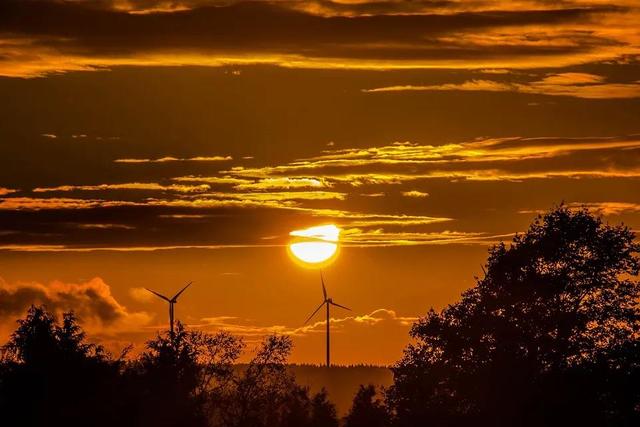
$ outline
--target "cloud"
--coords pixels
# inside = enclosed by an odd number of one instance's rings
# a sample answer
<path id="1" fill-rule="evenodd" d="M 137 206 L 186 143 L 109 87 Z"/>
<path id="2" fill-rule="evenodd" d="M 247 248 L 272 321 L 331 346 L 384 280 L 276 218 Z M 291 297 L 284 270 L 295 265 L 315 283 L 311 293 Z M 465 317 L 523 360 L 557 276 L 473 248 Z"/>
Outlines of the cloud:
<path id="1" fill-rule="evenodd" d="M 199 323 L 188 326 L 199 328 L 226 331 L 240 336 L 256 338 L 272 334 L 279 334 L 297 337 L 303 337 L 307 335 L 324 333 L 326 320 L 319 320 L 308 325 L 293 327 L 282 325 L 257 325 L 247 320 L 232 316 L 203 317 Z M 393 309 L 381 308 L 364 315 L 353 315 L 339 318 L 331 317 L 330 321 L 332 328 L 336 328 L 337 333 L 343 332 L 347 328 L 367 328 L 379 326 L 383 324 L 393 324 L 405 327 L 409 326 L 419 318 L 411 316 L 400 316 Z"/>
<path id="2" fill-rule="evenodd" d="M 513 90 L 513 86 L 508 84 L 486 80 L 472 80 L 458 84 L 452 83 L 437 85 L 427 85 L 423 86 L 407 85 L 388 86 L 384 87 L 369 89 L 363 89 L 362 91 L 366 93 L 391 92 L 422 91 L 452 91 L 456 90 L 461 91 L 495 91 L 500 92 Z"/>
<path id="3" fill-rule="evenodd" d="M 619 215 L 627 213 L 636 213 L 640 212 L 640 203 L 620 202 L 607 201 L 605 202 L 588 202 L 584 203 L 580 202 L 574 202 L 569 204 L 569 207 L 574 208 L 580 208 L 585 207 L 602 215 L 608 216 L 613 215 Z"/>
<path id="4" fill-rule="evenodd" d="M 565 73 L 561 74 L 552 75 L 541 80 L 522 85 L 517 86 L 518 92 L 555 96 L 565 96 L 589 99 L 609 99 L 640 98 L 640 81 L 629 83 L 603 83 L 604 77 L 594 75 L 577 73 Z"/>
<path id="5" fill-rule="evenodd" d="M 59 209 L 88 209 L 100 207 L 105 207 L 122 206 L 134 204 L 133 202 L 121 202 L 107 201 L 96 199 L 55 198 L 12 197 L 0 199 L 0 210 L 36 210 Z"/>
<path id="6" fill-rule="evenodd" d="M 210 184 L 219 185 L 234 185 L 249 184 L 254 182 L 251 180 L 243 179 L 235 177 L 227 176 L 221 176 L 223 177 L 215 176 L 195 176 L 191 175 L 189 176 L 185 176 L 170 178 L 173 180 L 180 182 L 202 182 Z"/>
<path id="7" fill-rule="evenodd" d="M 17 190 L 10 189 L 8 188 L 0 187 L 0 196 L 1 196 L 16 192 Z"/>
<path id="8" fill-rule="evenodd" d="M 122 190 L 162 191 L 170 191 L 184 193 L 198 193 L 210 190 L 210 186 L 205 184 L 197 185 L 177 185 L 179 184 L 164 185 L 156 183 L 142 183 L 136 182 L 134 183 L 110 184 L 86 185 L 65 185 L 53 187 L 39 187 L 32 190 L 34 193 L 57 192 L 86 191 L 99 191 Z"/>
<path id="9" fill-rule="evenodd" d="M 364 230 L 356 228 L 343 230 L 341 240 L 345 245 L 360 246 L 395 246 L 418 245 L 468 244 L 475 244 L 486 245 L 502 241 L 513 236 L 512 232 L 508 234 L 492 235 L 481 232 L 469 232 L 451 231 L 447 230 L 439 232 L 391 232 L 380 229 Z"/>
<path id="10" fill-rule="evenodd" d="M 405 191 L 401 193 L 403 196 L 407 197 L 420 198 L 424 198 L 429 197 L 429 193 L 419 191 L 415 190 L 411 190 L 409 191 Z"/>
<path id="11" fill-rule="evenodd" d="M 621 0 L 616 4 L 577 2 L 462 2 L 458 1 L 406 2 L 387 1 L 371 2 L 305 1 L 155 2 L 143 2 L 146 6 L 122 7 L 123 2 L 102 2 L 5 0 L 0 5 L 0 69 L 3 75 L 29 77 L 55 72 L 102 69 L 122 65 L 151 66 L 274 64 L 290 67 L 341 68 L 371 68 L 375 69 L 432 67 L 489 69 L 493 68 L 536 67 L 542 61 L 549 67 L 614 59 L 638 53 L 638 42 L 634 27 L 638 13 L 631 3 Z"/>
<path id="12" fill-rule="evenodd" d="M 422 86 L 410 85 L 398 85 L 362 90 L 367 93 L 394 92 L 419 91 L 471 91 L 494 92 L 516 92 L 530 94 L 554 96 L 565 96 L 589 99 L 609 99 L 640 98 L 640 81 L 628 83 L 606 83 L 604 77 L 598 75 L 583 73 L 568 72 L 568 73 L 551 74 L 541 80 L 522 83 L 499 82 L 488 80 L 472 80 L 461 83 L 449 83 L 437 85 L 426 85 Z"/>
<path id="13" fill-rule="evenodd" d="M 438 179 L 482 181 L 541 179 L 563 177 L 576 178 L 593 177 L 607 177 L 632 178 L 640 176 L 640 166 L 628 160 L 640 156 L 640 139 L 636 134 L 627 137 L 543 138 L 524 138 L 520 137 L 488 138 L 465 142 L 436 145 L 421 144 L 413 142 L 396 142 L 382 146 L 328 150 L 317 156 L 296 160 L 286 164 L 251 168 L 235 167 L 223 173 L 242 178 L 262 178 L 308 174 L 329 183 L 355 186 L 379 184 L 399 184 L 417 180 Z"/>
<path id="14" fill-rule="evenodd" d="M 192 245 L 167 245 L 145 246 L 81 246 L 66 245 L 26 244 L 6 244 L 0 246 L 0 250 L 14 252 L 61 252 L 80 253 L 103 252 L 145 252 L 168 251 L 191 249 L 201 249 L 212 250 L 241 248 L 272 247 L 281 247 L 285 245 L 244 244 Z"/>
<path id="15" fill-rule="evenodd" d="M 144 303 L 151 301 L 154 297 L 149 291 L 142 287 L 135 287 L 129 289 L 129 295 L 135 300 L 139 302 Z"/>
<path id="16" fill-rule="evenodd" d="M 41 135 L 41 136 L 47 138 L 52 139 L 56 139 L 57 137 L 57 135 L 49 133 L 44 133 L 42 134 Z"/>
<path id="17" fill-rule="evenodd" d="M 541 81 L 550 85 L 564 85 L 597 84 L 604 82 L 605 78 L 601 76 L 587 73 L 567 72 L 566 73 L 554 74 L 549 75 Z"/>
<path id="18" fill-rule="evenodd" d="M 124 224 L 104 223 L 79 223 L 77 224 L 73 224 L 76 228 L 91 230 L 91 229 L 106 230 L 115 230 L 119 229 L 124 230 L 132 230 L 136 228 L 129 225 Z"/>
<path id="19" fill-rule="evenodd" d="M 51 186 L 35 188 L 31 197 L 18 197 L 8 193 L 0 198 L 0 218 L 21 224 L 2 236 L 0 249 L 14 251 L 150 251 L 191 248 L 214 249 L 237 247 L 280 246 L 285 244 L 286 224 L 305 226 L 332 223 L 344 229 L 344 245 L 361 247 L 423 245 L 485 245 L 503 240 L 511 229 L 488 228 L 485 221 L 472 226 L 460 206 L 442 205 L 439 196 L 436 204 L 413 203 L 418 199 L 442 192 L 447 182 L 474 181 L 454 186 L 462 192 L 471 187 L 488 188 L 490 182 L 536 180 L 525 185 L 536 187 L 548 185 L 538 181 L 562 178 L 570 186 L 568 179 L 604 179 L 593 185 L 604 185 L 606 179 L 634 180 L 640 177 L 640 140 L 637 135 L 613 137 L 516 137 L 485 138 L 438 145 L 407 141 L 368 146 L 325 146 L 303 157 L 270 165 L 238 166 L 201 176 L 191 175 L 159 177 L 158 182 Z M 596 75 L 584 74 L 571 77 L 587 84 L 598 81 Z M 265 242 L 258 236 L 281 236 Z M 229 233 L 232 226 L 241 228 L 240 233 Z M 66 192 L 70 197 L 61 197 L 54 192 Z M 570 77 L 557 76 L 557 84 Z M 248 233 L 254 227 L 258 227 L 259 233 Z M 145 190 L 165 193 L 144 194 Z M 140 190 L 124 194 L 123 190 Z M 514 212 L 522 207 L 513 205 Z"/>
<path id="20" fill-rule="evenodd" d="M 625 149 L 640 148 L 640 138 L 632 137 L 626 138 L 521 138 L 516 137 L 502 138 L 491 138 L 461 143 L 438 145 L 423 145 L 412 142 L 395 142 L 389 145 L 366 148 L 349 148 L 337 150 L 326 150 L 319 156 L 298 160 L 287 165 L 253 169 L 235 168 L 228 172 L 242 176 L 274 175 L 293 171 L 310 170 L 334 167 L 355 167 L 370 164 L 382 164 L 391 165 L 400 164 L 413 165 L 423 163 L 435 164 L 439 163 L 468 161 L 479 162 L 521 160 L 536 158 L 546 158 L 578 151 L 609 149 Z M 394 176 L 382 174 L 369 176 L 374 180 L 387 181 Z M 338 175 L 323 178 L 340 180 L 344 177 Z"/>
<path id="21" fill-rule="evenodd" d="M 250 183 L 242 183 L 235 185 L 235 188 L 239 190 L 259 190 L 282 189 L 309 188 L 316 188 L 331 187 L 332 185 L 325 180 L 321 179 L 305 177 L 278 177 L 274 178 L 266 178 Z"/>
<path id="22" fill-rule="evenodd" d="M 515 233 L 497 234 L 492 234 L 484 232 L 466 232 L 445 230 L 441 232 L 406 232 L 386 231 L 380 228 L 374 229 L 354 228 L 344 227 L 341 239 L 343 245 L 349 247 L 373 247 L 443 245 L 447 244 L 480 245 L 484 246 L 501 242 L 512 238 Z M 285 247 L 285 243 L 269 244 L 262 243 L 250 244 L 228 244 L 197 245 L 193 244 L 144 246 L 129 245 L 125 246 L 102 246 L 98 245 L 88 246 L 29 244 L 8 244 L 0 245 L 0 250 L 14 252 L 66 252 L 79 253 L 102 252 L 145 252 L 168 251 L 191 249 L 216 250 L 223 249 Z M 370 227 L 378 225 L 408 226 L 416 224 L 385 221 L 378 222 L 354 222 L 361 227 Z M 270 236 L 261 240 L 271 240 Z M 520 211 L 525 214 L 531 211 Z"/>
<path id="23" fill-rule="evenodd" d="M 176 219 L 201 219 L 210 218 L 214 216 L 215 215 L 207 214 L 161 214 L 157 216 L 161 218 Z"/>
<path id="24" fill-rule="evenodd" d="M 606 201 L 604 202 L 574 202 L 568 203 L 565 205 L 571 209 L 581 209 L 586 208 L 599 215 L 606 216 L 618 216 L 624 214 L 631 214 L 640 212 L 640 203 L 624 202 Z M 546 209 L 522 209 L 517 212 L 521 214 L 533 214 L 540 215 L 545 213 Z"/>
<path id="25" fill-rule="evenodd" d="M 333 358 L 341 363 L 358 363 L 362 354 L 375 352 L 378 363 L 392 363 L 400 357 L 402 349 L 405 345 L 409 329 L 418 318 L 417 316 L 401 314 L 390 308 L 378 308 L 358 313 L 353 313 L 338 309 L 332 310 L 330 322 L 332 338 L 336 344 L 336 351 Z M 265 335 L 276 334 L 291 336 L 294 342 L 293 362 L 315 360 L 315 355 L 319 356 L 324 354 L 324 336 L 326 329 L 326 321 L 321 313 L 308 324 L 303 326 L 279 324 L 273 324 L 230 316 L 220 316 L 204 318 L 188 326 L 209 331 L 226 331 L 243 337 L 246 343 L 259 343 Z M 309 314 L 316 307 L 308 306 Z"/>
<path id="26" fill-rule="evenodd" d="M 199 156 L 187 158 L 180 158 L 169 156 L 163 157 L 154 159 L 142 158 L 123 158 L 114 160 L 115 163 L 128 163 L 132 164 L 145 163 L 156 163 L 179 162 L 212 162 L 229 161 L 234 159 L 230 156 Z"/>
<path id="27" fill-rule="evenodd" d="M 301 201 L 308 200 L 343 200 L 347 197 L 345 193 L 320 191 L 294 191 L 292 192 L 223 193 L 219 192 L 201 194 L 187 198 L 171 199 L 164 199 L 148 198 L 136 201 L 95 199 L 66 198 L 12 197 L 0 198 L 0 210 L 30 211 L 49 210 L 74 210 L 125 207 L 151 207 L 205 209 L 220 208 L 253 208 L 296 209 Z"/>
<path id="28" fill-rule="evenodd" d="M 96 277 L 88 281 L 79 283 L 67 283 L 59 281 L 53 281 L 45 285 L 37 282 L 18 282 L 9 284 L 0 278 L 0 317 L 6 319 L 12 319 L 22 315 L 31 304 L 43 304 L 51 311 L 59 314 L 64 312 L 73 310 L 88 328 L 94 330 L 103 330 L 107 328 L 111 330 L 118 330 L 124 328 L 136 328 L 146 324 L 151 320 L 151 316 L 145 312 L 133 312 L 129 310 L 115 299 L 111 292 L 111 288 L 100 278 Z"/>
<path id="29" fill-rule="evenodd" d="M 452 221 L 452 218 L 442 217 L 435 217 L 423 215 L 392 214 L 370 213 L 354 212 L 341 210 L 323 209 L 313 209 L 308 211 L 315 217 L 330 218 L 351 227 L 369 227 L 385 225 L 404 226 L 426 225 L 445 222 Z"/>
<path id="30" fill-rule="evenodd" d="M 347 197 L 345 193 L 329 191 L 283 191 L 281 192 L 258 192 L 236 193 L 223 193 L 219 192 L 213 193 L 208 193 L 205 195 L 223 199 L 235 199 L 243 201 L 281 202 L 280 201 L 288 202 L 300 200 L 343 200 Z"/>

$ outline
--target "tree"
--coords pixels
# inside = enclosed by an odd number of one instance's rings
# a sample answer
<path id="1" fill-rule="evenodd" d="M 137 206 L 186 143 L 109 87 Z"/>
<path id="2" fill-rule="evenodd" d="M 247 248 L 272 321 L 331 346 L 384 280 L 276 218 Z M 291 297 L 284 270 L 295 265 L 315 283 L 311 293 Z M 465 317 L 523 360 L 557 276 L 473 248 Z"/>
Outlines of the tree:
<path id="1" fill-rule="evenodd" d="M 394 368 L 394 384 L 386 395 L 399 425 L 463 425 L 471 422 L 483 425 L 577 425 L 621 425 L 620 420 L 636 419 L 638 400 L 611 407 L 612 402 L 624 402 L 620 395 L 629 392 L 617 389 L 605 378 L 615 371 L 637 375 L 637 363 L 629 358 L 628 346 L 636 346 L 640 329 L 640 312 L 638 308 L 640 285 L 634 277 L 639 273 L 640 265 L 637 255 L 640 247 L 627 227 L 606 225 L 585 209 L 574 211 L 561 206 L 537 218 L 526 233 L 516 236 L 509 248 L 501 244 L 490 249 L 485 276 L 456 303 L 437 313 L 432 310 L 412 327 L 411 335 L 417 342 L 406 349 L 404 357 Z"/>
<path id="2" fill-rule="evenodd" d="M 265 339 L 248 365 L 237 368 L 233 379 L 210 395 L 212 412 L 210 417 L 213 427 L 333 427 L 338 425 L 333 405 L 327 401 L 326 393 L 320 392 L 311 400 L 307 389 L 296 384 L 294 376 L 288 368 L 286 363 L 292 347 L 291 339 L 287 336 L 270 336 Z"/>
<path id="3" fill-rule="evenodd" d="M 361 385 L 353 400 L 352 408 L 345 418 L 345 427 L 385 427 L 389 426 L 389 418 L 387 410 L 383 402 L 377 397 L 376 388 L 372 385 L 365 386 Z"/>
<path id="4" fill-rule="evenodd" d="M 223 332 L 213 335 L 198 331 L 187 331 L 179 321 L 173 336 L 168 332 L 155 338 L 147 343 L 147 350 L 129 367 L 127 379 L 131 401 L 137 402 L 137 407 L 132 411 L 136 419 L 133 425 L 176 426 L 204 426 L 208 425 L 207 414 L 209 407 L 209 395 L 219 388 L 223 388 L 232 377 L 234 364 L 243 348 L 241 340 Z"/>
<path id="5" fill-rule="evenodd" d="M 310 398 L 308 389 L 298 385 L 286 364 L 292 346 L 290 338 L 273 336 L 266 339 L 250 363 L 244 367 L 236 363 L 244 346 L 241 340 L 225 332 L 213 335 L 198 331 L 190 331 L 178 322 L 175 334 L 165 333 L 146 343 L 146 350 L 138 357 L 128 361 L 122 360 L 126 354 L 115 360 L 99 346 L 88 342 L 73 313 L 65 313 L 61 323 L 42 307 L 32 307 L 2 350 L 0 365 L 0 414 L 2 425 L 37 426 L 45 425 L 86 426 L 218 427 L 337 427 L 335 409 L 323 391 Z"/>
<path id="6" fill-rule="evenodd" d="M 335 405 L 328 400 L 328 395 L 326 389 L 322 388 L 319 392 L 315 394 L 311 400 L 311 418 L 309 423 L 309 427 L 338 427 L 338 422 Z"/>
<path id="7" fill-rule="evenodd" d="M 118 401 L 120 360 L 113 360 L 100 346 L 86 343 L 85 335 L 73 313 L 65 313 L 61 324 L 43 307 L 31 306 L 25 318 L 18 321 L 19 325 L 2 350 L 3 355 L 0 383 L 0 412 L 6 425 L 62 425 L 75 426 L 91 424 L 97 426 L 114 425 L 117 421 L 116 414 L 120 408 Z"/>

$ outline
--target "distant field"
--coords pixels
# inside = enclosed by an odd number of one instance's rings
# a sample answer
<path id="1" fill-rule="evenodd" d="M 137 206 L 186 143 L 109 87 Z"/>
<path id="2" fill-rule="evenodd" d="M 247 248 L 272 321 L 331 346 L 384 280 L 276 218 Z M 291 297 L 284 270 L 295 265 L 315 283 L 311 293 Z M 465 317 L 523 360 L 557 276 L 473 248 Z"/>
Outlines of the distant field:
<path id="1" fill-rule="evenodd" d="M 290 368 L 295 375 L 299 384 L 309 386 L 312 392 L 318 391 L 323 387 L 326 389 L 332 402 L 336 404 L 338 415 L 343 417 L 348 412 L 354 395 L 361 384 L 370 384 L 387 387 L 392 383 L 393 378 L 392 373 L 389 368 L 385 367 L 369 366 L 335 366 L 328 369 L 325 367 L 313 365 L 290 365 Z"/>

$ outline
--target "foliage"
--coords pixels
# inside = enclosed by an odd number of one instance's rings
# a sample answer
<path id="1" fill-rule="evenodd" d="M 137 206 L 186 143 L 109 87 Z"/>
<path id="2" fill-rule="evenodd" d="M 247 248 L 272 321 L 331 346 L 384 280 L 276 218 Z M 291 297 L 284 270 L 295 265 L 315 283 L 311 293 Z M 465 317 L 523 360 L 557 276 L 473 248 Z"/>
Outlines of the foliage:
<path id="1" fill-rule="evenodd" d="M 99 346 L 88 342 L 73 313 L 64 313 L 61 324 L 43 307 L 31 307 L 3 349 L 0 365 L 0 407 L 3 425 L 38 426 L 44 425 L 91 426 L 216 427 L 337 427 L 336 411 L 323 390 L 311 398 L 307 389 L 298 385 L 286 365 L 292 342 L 288 337 L 269 336 L 258 349 L 252 361 L 241 371 L 236 363 L 244 346 L 240 339 L 223 332 L 213 335 L 198 331 L 190 331 L 178 322 L 174 335 L 166 332 L 147 342 L 146 349 L 139 357 L 131 360 L 115 359 Z"/>
<path id="2" fill-rule="evenodd" d="M 353 400 L 353 404 L 351 410 L 345 418 L 345 427 L 385 427 L 389 425 L 390 421 L 387 409 L 382 401 L 377 396 L 376 388 L 372 385 L 365 386 L 361 385 Z"/>
<path id="3" fill-rule="evenodd" d="M 116 395 L 120 384 L 118 374 L 121 364 L 121 360 L 114 360 L 99 346 L 86 343 L 84 334 L 73 313 L 65 313 L 61 324 L 57 323 L 55 318 L 43 308 L 32 306 L 3 349 L 2 365 L 0 383 L 0 411 L 5 425 L 80 425 L 88 419 L 95 419 L 94 426 L 113 425 L 117 420 L 114 414 L 118 412 L 117 401 L 113 406 L 109 404 L 111 397 Z"/>
<path id="4" fill-rule="evenodd" d="M 585 425 L 629 425 L 638 419 L 637 406 L 640 400 L 629 401 L 629 396 L 638 396 L 638 385 L 618 383 L 638 375 L 637 353 L 631 351 L 638 346 L 640 285 L 633 277 L 638 275 L 640 265 L 636 255 L 640 249 L 631 231 L 626 227 L 605 225 L 586 210 L 573 211 L 561 206 L 534 221 L 526 233 L 517 235 L 509 248 L 502 244 L 491 248 L 484 278 L 478 280 L 476 286 L 463 294 L 462 300 L 438 313 L 431 311 L 413 326 L 410 334 L 417 342 L 406 349 L 404 357 L 394 368 L 395 382 L 387 396 L 398 425 L 464 425 L 471 422 L 483 425 L 557 425 L 581 423 Z"/>
<path id="5" fill-rule="evenodd" d="M 335 407 L 328 399 L 328 395 L 324 387 L 322 390 L 314 395 L 311 401 L 311 417 L 309 423 L 309 427 L 338 427 L 338 421 Z"/>
<path id="6" fill-rule="evenodd" d="M 294 377 L 287 368 L 286 364 L 292 345 L 290 338 L 285 336 L 270 336 L 264 341 L 254 357 L 244 370 L 237 372 L 233 380 L 227 383 L 227 387 L 216 389 L 211 395 L 212 422 L 214 426 L 227 427 L 337 427 L 337 419 L 334 406 L 326 398 L 326 392 L 322 391 L 311 399 L 307 389 L 296 384 Z"/>
<path id="7" fill-rule="evenodd" d="M 137 361 L 131 363 L 125 373 L 130 399 L 136 401 L 138 406 L 134 411 L 135 425 L 174 426 L 204 426 L 208 424 L 206 409 L 208 394 L 231 380 L 233 365 L 243 348 L 242 341 L 224 332 L 213 335 L 197 331 L 187 331 L 179 321 L 173 336 L 168 332 L 155 338 L 147 343 L 147 351 L 142 354 Z"/>

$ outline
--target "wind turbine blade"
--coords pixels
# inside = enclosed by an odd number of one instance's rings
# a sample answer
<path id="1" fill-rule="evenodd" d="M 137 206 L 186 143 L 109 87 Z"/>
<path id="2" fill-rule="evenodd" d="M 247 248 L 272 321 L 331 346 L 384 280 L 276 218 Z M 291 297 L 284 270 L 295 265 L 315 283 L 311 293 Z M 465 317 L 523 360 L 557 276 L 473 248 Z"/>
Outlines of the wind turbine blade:
<path id="1" fill-rule="evenodd" d="M 317 312 L 323 307 L 326 302 L 327 301 L 323 301 L 313 313 L 308 317 L 304 323 L 305 326 Z"/>
<path id="2" fill-rule="evenodd" d="M 165 300 L 169 302 L 171 301 L 168 298 L 161 294 L 147 288 L 144 288 L 148 291 Z"/>
<path id="3" fill-rule="evenodd" d="M 175 302 L 180 295 L 194 282 L 189 282 L 186 286 L 179 291 L 172 299 Z"/>
<path id="4" fill-rule="evenodd" d="M 327 294 L 324 282 L 323 277 L 322 271 L 320 271 L 322 287 L 324 300 L 326 301 L 327 299 Z"/>
<path id="5" fill-rule="evenodd" d="M 348 310 L 348 311 L 352 311 L 351 309 L 345 306 L 343 306 L 332 301 L 329 303 L 331 304 L 341 308 Z"/>

